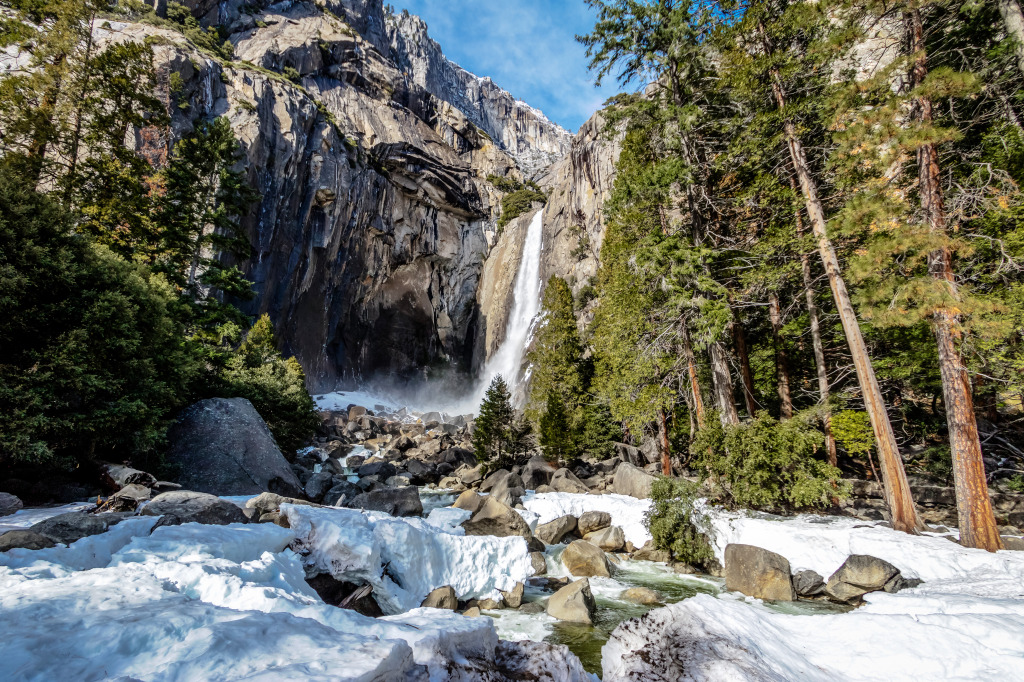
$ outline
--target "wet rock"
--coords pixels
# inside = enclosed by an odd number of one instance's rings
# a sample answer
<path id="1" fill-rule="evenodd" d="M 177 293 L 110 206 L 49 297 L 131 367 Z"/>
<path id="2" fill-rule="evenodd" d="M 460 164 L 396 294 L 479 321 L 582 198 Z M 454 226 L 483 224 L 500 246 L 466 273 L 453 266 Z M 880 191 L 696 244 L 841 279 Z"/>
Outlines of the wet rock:
<path id="1" fill-rule="evenodd" d="M 543 541 L 532 535 L 530 537 L 526 538 L 527 542 L 528 550 L 532 552 L 539 552 L 543 553 L 546 549 L 546 546 Z"/>
<path id="2" fill-rule="evenodd" d="M 615 493 L 634 497 L 640 499 L 649 498 L 652 484 L 657 478 L 626 462 L 622 462 L 616 470 L 613 481 L 613 488 Z"/>
<path id="3" fill-rule="evenodd" d="M 785 557 L 756 546 L 732 543 L 725 547 L 725 567 L 726 589 L 738 591 L 748 596 L 761 599 L 777 601 L 793 601 L 795 597 L 791 581 L 790 565 Z"/>
<path id="4" fill-rule="evenodd" d="M 830 599 L 843 603 L 855 604 L 860 602 L 863 595 L 875 591 L 897 592 L 905 586 L 900 570 L 886 561 L 867 555 L 851 555 L 837 571 L 828 579 L 824 592 Z"/>
<path id="5" fill-rule="evenodd" d="M 606 552 L 617 552 L 622 550 L 625 545 L 625 540 L 623 530 L 617 526 L 612 526 L 588 534 L 584 536 L 585 540 L 597 546 Z"/>
<path id="6" fill-rule="evenodd" d="M 11 515 L 23 508 L 23 503 L 17 496 L 4 492 L 0 492 L 0 517 Z"/>
<path id="7" fill-rule="evenodd" d="M 596 611 L 596 602 L 591 591 L 588 578 L 582 578 L 560 589 L 549 598 L 546 610 L 549 615 L 560 620 L 591 625 Z"/>
<path id="8" fill-rule="evenodd" d="M 388 478 L 384 483 L 389 487 L 407 487 L 412 485 L 411 480 L 408 476 L 400 475 L 396 475 Z"/>
<path id="9" fill-rule="evenodd" d="M 358 467 L 357 473 L 360 478 L 374 476 L 382 481 L 397 474 L 397 469 L 393 464 L 383 461 L 379 461 L 364 464 Z"/>
<path id="10" fill-rule="evenodd" d="M 579 532 L 584 535 L 596 531 L 601 530 L 610 526 L 612 521 L 610 513 L 599 511 L 589 511 L 584 513 L 579 517 L 578 524 Z"/>
<path id="11" fill-rule="evenodd" d="M 149 516 L 164 516 L 159 525 L 175 525 L 193 522 L 212 525 L 227 525 L 233 523 L 246 523 L 248 519 L 239 507 L 227 501 L 206 493 L 191 491 L 174 491 L 159 495 L 143 508 L 141 514 Z"/>
<path id="12" fill-rule="evenodd" d="M 622 592 L 620 598 L 624 600 L 643 605 L 653 605 L 664 602 L 662 596 L 655 590 L 643 587 L 632 587 Z"/>
<path id="13" fill-rule="evenodd" d="M 12 530 L 0 535 L 0 552 L 5 552 L 9 550 L 19 548 L 33 550 L 45 549 L 56 546 L 55 541 L 45 536 L 31 530 Z"/>
<path id="14" fill-rule="evenodd" d="M 479 601 L 477 605 L 481 610 L 497 610 L 502 608 L 502 602 L 497 600 L 487 598 Z"/>
<path id="15" fill-rule="evenodd" d="M 577 527 L 577 519 L 571 515 L 565 515 L 554 520 L 536 527 L 534 533 L 536 537 L 548 545 L 560 543 L 565 536 L 575 531 Z"/>
<path id="16" fill-rule="evenodd" d="M 291 498 L 267 492 L 250 499 L 246 503 L 246 508 L 254 510 L 254 516 L 259 519 L 262 515 L 279 511 L 281 504 L 290 504 L 311 506 L 310 502 L 296 498 Z"/>
<path id="17" fill-rule="evenodd" d="M 335 478 L 332 488 L 324 495 L 323 503 L 332 506 L 345 506 L 344 502 L 348 502 L 354 499 L 364 491 L 355 484 L 350 482 L 346 479 L 341 479 Z"/>
<path id="18" fill-rule="evenodd" d="M 385 615 L 374 599 L 369 585 L 360 585 L 338 580 L 329 574 L 319 574 L 312 577 L 307 578 L 306 581 L 326 604 L 354 611 L 368 617 L 376 618 Z"/>
<path id="19" fill-rule="evenodd" d="M 524 584 L 521 582 L 517 582 L 511 591 L 500 591 L 504 602 L 505 606 L 512 609 L 516 609 L 520 607 L 522 603 L 524 592 Z"/>
<path id="20" fill-rule="evenodd" d="M 424 512 L 417 488 L 410 486 L 402 488 L 383 488 L 360 494 L 345 505 L 351 508 L 364 509 L 384 512 L 392 516 L 401 517 L 420 516 Z"/>
<path id="21" fill-rule="evenodd" d="M 556 471 L 552 476 L 550 485 L 556 492 L 585 494 L 589 492 L 589 488 L 568 469 L 563 468 Z"/>
<path id="22" fill-rule="evenodd" d="M 541 552 L 531 552 L 530 554 L 533 571 L 533 576 L 541 576 L 547 573 L 547 568 L 545 555 Z"/>
<path id="23" fill-rule="evenodd" d="M 671 553 L 666 550 L 657 549 L 654 544 L 653 540 L 648 540 L 644 546 L 634 552 L 631 558 L 635 560 L 643 560 L 647 561 L 668 563 L 672 561 Z"/>
<path id="24" fill-rule="evenodd" d="M 538 602 L 526 602 L 520 607 L 519 611 L 524 614 L 535 614 L 544 613 L 546 610 L 545 604 Z"/>
<path id="25" fill-rule="evenodd" d="M 481 617 L 481 610 L 478 606 L 474 606 L 465 610 L 462 615 L 466 617 Z"/>
<path id="26" fill-rule="evenodd" d="M 494 486 L 511 474 L 511 472 L 505 469 L 498 469 L 484 478 L 479 487 L 479 492 L 490 492 Z"/>
<path id="27" fill-rule="evenodd" d="M 490 489 L 491 496 L 499 500 L 510 507 L 520 503 L 525 490 L 521 477 L 515 473 L 505 472 L 503 476 L 494 481 Z"/>
<path id="28" fill-rule="evenodd" d="M 185 409 L 168 432 L 169 449 L 166 455 L 166 463 L 180 470 L 176 480 L 187 490 L 218 495 L 254 495 L 266 491 L 294 497 L 300 496 L 303 487 L 278 447 L 266 424 L 250 402 L 243 398 L 214 398 L 200 401 Z"/>
<path id="29" fill-rule="evenodd" d="M 313 474 L 306 482 L 304 490 L 307 498 L 314 502 L 321 502 L 327 493 L 333 485 L 334 474 L 331 471 L 323 470 L 318 473 Z"/>
<path id="30" fill-rule="evenodd" d="M 468 486 L 482 479 L 483 465 L 478 463 L 475 467 L 463 464 L 455 472 L 455 477 L 464 485 Z"/>
<path id="31" fill-rule="evenodd" d="M 518 513 L 503 503 L 489 496 L 469 520 L 465 521 L 462 525 L 468 535 L 521 536 L 525 538 L 531 536 L 530 528 Z"/>
<path id="32" fill-rule="evenodd" d="M 573 576 L 590 576 L 611 577 L 611 568 L 607 558 L 602 550 L 591 543 L 584 540 L 575 540 L 562 552 L 561 561 Z"/>
<path id="33" fill-rule="evenodd" d="M 812 597 L 820 594 L 824 591 L 825 585 L 823 577 L 813 570 L 802 570 L 792 576 L 792 582 L 794 590 L 798 596 L 806 598 Z"/>
<path id="34" fill-rule="evenodd" d="M 450 586 L 442 586 L 430 592 L 420 605 L 426 607 L 450 610 L 455 611 L 458 605 L 458 600 L 454 588 Z"/>

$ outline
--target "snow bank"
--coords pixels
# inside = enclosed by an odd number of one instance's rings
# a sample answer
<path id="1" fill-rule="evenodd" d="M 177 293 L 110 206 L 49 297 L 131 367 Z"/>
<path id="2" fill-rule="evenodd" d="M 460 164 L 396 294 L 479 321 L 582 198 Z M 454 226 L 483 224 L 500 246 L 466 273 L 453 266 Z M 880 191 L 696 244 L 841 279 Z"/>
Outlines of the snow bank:
<path id="1" fill-rule="evenodd" d="M 827 578 L 850 554 L 867 554 L 889 561 L 909 577 L 921 577 L 925 584 L 893 594 L 873 593 L 865 596 L 867 604 L 850 613 L 829 615 L 792 615 L 768 608 L 756 600 L 699 595 L 620 625 L 603 649 L 604 680 L 718 680 L 741 679 L 778 680 L 1004 680 L 1024 678 L 1024 552 L 989 552 L 964 548 L 942 536 L 912 536 L 875 524 L 844 518 L 805 515 L 792 518 L 733 513 L 711 508 L 704 511 L 713 529 L 715 554 L 722 561 L 728 543 L 754 544 L 786 556 L 794 572 L 811 568 Z"/>
<path id="2" fill-rule="evenodd" d="M 578 517 L 588 511 L 601 511 L 609 513 L 612 518 L 612 525 L 621 527 L 627 540 L 639 548 L 652 538 L 644 523 L 644 517 L 650 507 L 650 501 L 617 494 L 606 494 L 602 495 L 567 493 L 535 493 L 529 490 L 522 501 L 527 513 L 521 514 L 533 530 L 538 525 L 568 514 Z"/>
<path id="3" fill-rule="evenodd" d="M 713 544 L 717 559 L 723 562 L 725 546 L 731 542 L 755 545 L 780 554 L 789 560 L 793 571 L 812 569 L 827 578 L 852 554 L 871 555 L 889 562 L 898 567 L 905 577 L 919 578 L 927 582 L 970 578 L 975 581 L 983 576 L 1024 576 L 1024 552 L 1002 551 L 994 554 L 979 550 L 965 548 L 945 537 L 937 535 L 914 536 L 892 530 L 876 523 L 840 517 L 809 515 L 782 517 L 760 514 L 747 515 L 711 508 L 706 512 L 714 532 Z"/>
<path id="4" fill-rule="evenodd" d="M 533 574 L 527 543 L 522 537 L 462 536 L 450 524 L 458 515 L 445 511 L 427 520 L 416 518 L 395 518 L 382 513 L 347 509 L 281 505 L 298 538 L 296 546 L 305 554 L 307 564 L 340 580 L 366 582 L 374 586 L 374 595 L 385 612 L 398 613 L 418 607 L 429 591 L 450 584 L 461 599 L 499 598 L 498 590 L 509 590 Z"/>
<path id="5" fill-rule="evenodd" d="M 603 682 L 626 680 L 797 680 L 829 682 L 840 680 L 1024 680 L 1024 611 L 1019 600 L 984 600 L 977 610 L 946 609 L 941 603 L 901 593 L 881 596 L 878 602 L 891 602 L 912 613 L 895 614 L 879 613 L 874 602 L 848 614 L 795 616 L 778 613 L 760 605 L 699 595 L 619 625 L 603 649 Z"/>

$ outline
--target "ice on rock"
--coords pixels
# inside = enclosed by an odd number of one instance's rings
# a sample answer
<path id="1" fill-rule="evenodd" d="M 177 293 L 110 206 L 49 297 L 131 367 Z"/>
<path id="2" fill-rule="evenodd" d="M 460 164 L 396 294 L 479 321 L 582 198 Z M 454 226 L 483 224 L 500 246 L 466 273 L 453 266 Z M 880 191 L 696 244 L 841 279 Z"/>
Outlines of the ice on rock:
<path id="1" fill-rule="evenodd" d="M 601 495 L 570 493 L 538 493 L 528 492 L 523 501 L 526 513 L 520 513 L 533 530 L 538 525 L 549 522 L 568 514 L 578 517 L 588 511 L 601 511 L 609 513 L 612 518 L 612 525 L 622 528 L 626 540 L 633 543 L 637 548 L 642 547 L 652 537 L 644 524 L 644 518 L 650 506 L 650 501 L 617 494 L 607 494 Z"/>
<path id="2" fill-rule="evenodd" d="M 385 613 L 399 613 L 417 608 L 429 592 L 438 587 L 451 584 L 460 598 L 499 598 L 499 590 L 509 590 L 532 575 L 532 566 L 526 541 L 520 537 L 466 536 L 449 532 L 428 520 L 413 518 L 396 518 L 380 513 L 345 509 L 282 505 L 281 509 L 298 537 L 295 546 L 304 554 L 307 565 L 329 573 L 337 579 L 352 582 L 368 582 L 374 586 L 374 595 Z"/>

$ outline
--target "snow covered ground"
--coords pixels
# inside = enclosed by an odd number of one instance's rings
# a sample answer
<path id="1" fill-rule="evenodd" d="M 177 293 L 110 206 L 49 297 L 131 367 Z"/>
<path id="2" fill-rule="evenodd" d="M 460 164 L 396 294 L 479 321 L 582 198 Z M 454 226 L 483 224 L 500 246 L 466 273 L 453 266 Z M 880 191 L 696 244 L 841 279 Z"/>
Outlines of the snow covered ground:
<path id="1" fill-rule="evenodd" d="M 490 594 L 497 588 L 510 588 L 531 566 L 523 538 L 472 538 L 451 534 L 452 515 L 435 519 L 394 519 L 385 515 L 330 508 L 284 507 L 293 527 L 287 530 L 272 524 L 216 526 L 190 524 L 155 529 L 156 517 L 131 517 L 104 533 L 64 546 L 35 551 L 16 549 L 0 554 L 0 680 L 101 680 L 127 677 L 149 680 L 394 680 L 450 680 L 452 666 L 486 670 L 493 664 L 498 638 L 490 618 L 469 619 L 450 612 L 416 608 L 426 591 L 442 584 L 455 584 L 461 596 Z M 306 565 L 326 566 L 343 577 L 363 576 L 390 591 L 390 600 L 406 612 L 377 620 L 325 604 L 305 582 Z"/>
<path id="2" fill-rule="evenodd" d="M 727 543 L 754 544 L 788 557 L 793 571 L 811 568 L 827 578 L 851 554 L 869 554 L 898 566 L 905 576 L 922 578 L 925 584 L 893 594 L 873 593 L 865 596 L 867 604 L 846 615 L 792 615 L 770 609 L 756 600 L 727 595 L 720 599 L 705 594 L 650 612 L 643 618 L 620 625 L 603 649 L 604 680 L 827 680 L 1024 680 L 1024 552 L 1001 551 L 995 554 L 964 548 L 942 536 L 911 536 L 874 524 L 850 519 L 805 515 L 791 519 L 708 510 L 714 532 L 715 553 L 722 560 Z"/>
<path id="3" fill-rule="evenodd" d="M 652 537 L 642 521 L 650 507 L 650 501 L 617 494 L 591 495 L 568 493 L 537 493 L 529 491 L 522 501 L 526 511 L 518 510 L 533 530 L 539 524 L 546 523 L 568 514 L 578 517 L 588 511 L 601 511 L 609 513 L 612 518 L 612 525 L 622 527 L 626 540 L 633 543 L 637 548 L 642 547 Z"/>

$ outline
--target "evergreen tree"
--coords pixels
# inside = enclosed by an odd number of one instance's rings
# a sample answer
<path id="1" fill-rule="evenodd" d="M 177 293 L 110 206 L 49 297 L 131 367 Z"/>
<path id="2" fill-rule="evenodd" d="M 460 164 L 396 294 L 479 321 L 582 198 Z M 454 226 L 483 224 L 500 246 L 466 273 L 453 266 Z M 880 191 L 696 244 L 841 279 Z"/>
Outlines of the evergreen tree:
<path id="1" fill-rule="evenodd" d="M 504 461 L 511 453 L 513 440 L 513 428 L 516 423 L 515 412 L 511 402 L 511 395 L 505 381 L 501 375 L 496 375 L 492 380 L 486 392 L 474 424 L 473 443 L 476 456 L 479 462 L 487 464 Z"/>
<path id="2" fill-rule="evenodd" d="M 556 391 L 551 390 L 548 394 L 544 413 L 540 416 L 540 436 L 539 441 L 544 450 L 545 457 L 557 463 L 562 463 L 574 457 L 577 449 L 574 440 L 567 411 L 561 398 Z"/>
<path id="3" fill-rule="evenodd" d="M 579 338 L 571 290 L 564 279 L 553 276 L 546 285 L 542 302 L 542 317 L 527 359 L 531 366 L 530 397 L 527 407 L 527 415 L 535 419 L 549 402 L 551 393 L 556 393 L 570 424 L 578 424 L 587 380 L 583 358 L 583 348 Z"/>

